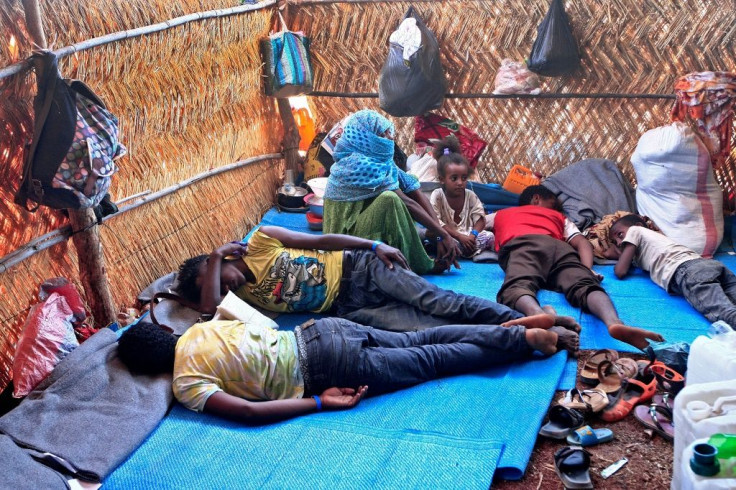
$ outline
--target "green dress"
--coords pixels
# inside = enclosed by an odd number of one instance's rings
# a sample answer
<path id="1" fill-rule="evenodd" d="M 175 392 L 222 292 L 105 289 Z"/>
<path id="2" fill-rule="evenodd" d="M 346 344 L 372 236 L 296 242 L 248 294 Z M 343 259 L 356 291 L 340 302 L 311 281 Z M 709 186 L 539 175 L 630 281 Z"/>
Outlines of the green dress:
<path id="1" fill-rule="evenodd" d="M 379 240 L 400 250 L 406 258 L 411 269 L 418 274 L 426 274 L 434 267 L 434 261 L 427 254 L 423 247 L 413 219 L 410 214 L 408 209 L 399 196 L 393 191 L 386 191 L 373 198 L 359 201 L 335 201 L 328 199 L 324 199 L 323 233 L 336 233 L 352 235 L 372 240 Z"/>

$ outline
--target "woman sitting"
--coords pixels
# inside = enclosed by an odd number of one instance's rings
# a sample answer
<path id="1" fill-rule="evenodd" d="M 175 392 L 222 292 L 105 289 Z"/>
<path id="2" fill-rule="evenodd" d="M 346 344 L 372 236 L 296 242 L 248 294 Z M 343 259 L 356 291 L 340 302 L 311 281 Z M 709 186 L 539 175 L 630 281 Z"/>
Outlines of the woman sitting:
<path id="1" fill-rule="evenodd" d="M 344 132 L 336 144 L 334 152 L 335 163 L 332 167 L 325 193 L 323 231 L 329 233 L 348 234 L 372 240 L 380 240 L 400 250 L 406 258 L 411 269 L 418 274 L 441 272 L 448 269 L 460 252 L 458 244 L 439 223 L 417 180 L 398 168 L 393 162 L 394 146 L 394 125 L 373 110 L 361 110 L 349 117 L 344 126 Z M 414 223 L 415 219 L 437 237 L 438 245 L 437 261 L 432 259 L 426 253 Z"/>

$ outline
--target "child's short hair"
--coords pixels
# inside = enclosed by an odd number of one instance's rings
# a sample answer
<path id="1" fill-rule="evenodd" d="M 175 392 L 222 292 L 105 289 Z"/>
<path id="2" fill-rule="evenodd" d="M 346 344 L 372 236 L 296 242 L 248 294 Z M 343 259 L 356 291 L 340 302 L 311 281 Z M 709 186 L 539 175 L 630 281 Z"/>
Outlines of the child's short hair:
<path id="1" fill-rule="evenodd" d="M 123 333 L 118 341 L 118 355 L 121 360 L 131 372 L 138 374 L 154 375 L 173 371 L 177 338 L 159 326 L 149 322 L 142 321 L 131 326 Z"/>
<path id="2" fill-rule="evenodd" d="M 522 192 L 519 197 L 519 205 L 521 206 L 530 204 L 534 196 L 534 195 L 538 195 L 544 199 L 555 198 L 557 197 L 556 194 L 544 186 L 542 185 L 533 185 L 525 188 Z"/>
<path id="3" fill-rule="evenodd" d="M 175 292 L 189 301 L 195 303 L 200 303 L 201 288 L 196 283 L 200 270 L 201 264 L 205 262 L 208 257 L 207 255 L 199 255 L 186 260 L 180 265 L 176 279 Z"/>
<path id="4" fill-rule="evenodd" d="M 612 223 L 609 229 L 609 236 L 614 226 L 618 225 L 618 224 L 629 227 L 637 225 L 647 227 L 646 220 L 637 214 L 629 214 L 621 217 Z"/>
<path id="5" fill-rule="evenodd" d="M 448 135 L 434 145 L 433 156 L 437 162 L 437 170 L 439 175 L 443 177 L 446 175 L 446 169 L 449 164 L 454 164 L 465 165 L 470 172 L 470 166 L 467 160 L 460 152 L 460 144 L 458 139 L 453 135 Z"/>

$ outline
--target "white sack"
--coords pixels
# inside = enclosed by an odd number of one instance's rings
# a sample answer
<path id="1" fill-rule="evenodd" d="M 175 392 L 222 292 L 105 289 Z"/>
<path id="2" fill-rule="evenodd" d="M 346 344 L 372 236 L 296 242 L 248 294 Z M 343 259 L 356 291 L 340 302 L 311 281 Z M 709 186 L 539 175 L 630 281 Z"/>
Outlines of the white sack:
<path id="1" fill-rule="evenodd" d="M 648 131 L 642 135 L 631 159 L 637 178 L 636 198 L 638 213 L 650 217 L 668 237 L 706 257 L 713 256 L 722 239 L 724 226 L 723 219 L 722 192 L 715 178 L 707 148 L 689 126 L 680 121 Z"/>

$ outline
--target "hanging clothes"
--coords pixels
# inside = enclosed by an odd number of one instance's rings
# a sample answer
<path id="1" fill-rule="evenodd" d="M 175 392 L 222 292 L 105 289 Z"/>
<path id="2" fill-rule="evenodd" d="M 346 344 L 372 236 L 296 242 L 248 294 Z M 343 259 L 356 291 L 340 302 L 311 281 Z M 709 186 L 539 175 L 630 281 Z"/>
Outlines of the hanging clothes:
<path id="1" fill-rule="evenodd" d="M 736 100 L 736 73 L 728 72 L 708 72 L 691 73 L 677 79 L 674 86 L 677 97 L 675 104 L 672 109 L 671 116 L 672 121 L 685 121 L 687 117 L 692 118 L 711 155 L 711 162 L 715 168 L 720 167 L 729 155 L 731 147 L 731 135 L 734 110 L 734 104 Z"/>

